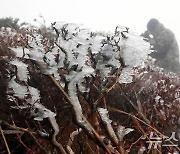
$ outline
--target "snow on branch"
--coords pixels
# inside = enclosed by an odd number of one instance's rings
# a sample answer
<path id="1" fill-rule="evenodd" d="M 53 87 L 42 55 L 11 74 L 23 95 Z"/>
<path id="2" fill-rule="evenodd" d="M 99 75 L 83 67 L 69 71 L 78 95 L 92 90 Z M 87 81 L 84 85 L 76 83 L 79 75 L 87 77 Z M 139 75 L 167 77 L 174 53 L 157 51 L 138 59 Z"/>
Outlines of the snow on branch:
<path id="1" fill-rule="evenodd" d="M 122 72 L 120 76 L 119 83 L 128 83 L 132 82 L 133 67 L 140 65 L 145 61 L 149 52 L 149 44 L 140 37 L 131 32 L 124 27 L 116 27 L 114 34 L 110 33 L 109 34 L 93 33 L 86 29 L 81 29 L 78 25 L 74 24 L 60 23 L 53 23 L 52 26 L 52 30 L 50 31 L 55 37 L 45 41 L 43 35 L 35 31 L 32 33 L 28 33 L 27 38 L 27 43 L 30 48 L 23 48 L 19 47 L 15 48 L 11 48 L 17 55 L 18 58 L 20 55 L 26 59 L 30 59 L 41 63 L 46 67 L 46 72 L 54 76 L 57 81 L 59 81 L 62 86 L 67 88 L 70 97 L 74 103 L 76 105 L 74 109 L 78 123 L 80 124 L 84 123 L 81 116 L 82 112 L 82 108 L 77 95 L 78 90 L 84 92 L 86 88 L 83 83 L 84 79 L 87 77 L 91 77 L 96 75 L 97 70 L 101 71 L 100 72 L 101 80 L 105 82 L 108 77 L 113 76 L 114 72 L 120 67 L 123 67 Z M 25 74 L 27 66 L 26 64 L 22 64 L 23 67 L 20 70 L 18 67 L 18 74 L 22 79 L 27 81 L 27 73 Z M 17 66 L 21 64 L 18 60 L 10 62 Z M 66 74 L 60 74 L 58 70 L 63 69 L 66 71 Z M 21 91 L 24 89 L 24 97 L 28 91 L 25 86 Z M 47 49 L 44 44 L 49 47 Z M 77 113 L 81 111 L 81 114 Z"/>
<path id="2" fill-rule="evenodd" d="M 67 93 L 71 100 L 70 102 L 73 108 L 78 125 L 87 130 L 92 136 L 93 132 L 92 129 L 84 118 L 83 108 L 79 96 L 79 92 L 83 94 L 89 91 L 90 80 L 87 82 L 87 78 L 93 78 L 99 75 L 101 82 L 101 87 L 106 88 L 106 81 L 110 78 L 115 77 L 116 72 L 119 68 L 122 70 L 119 79 L 119 83 L 132 83 L 134 72 L 133 68 L 142 65 L 147 58 L 150 52 L 148 43 L 125 27 L 116 27 L 115 32 L 106 34 L 104 33 L 94 33 L 87 29 L 80 28 L 79 25 L 64 23 L 53 23 L 51 29 L 48 30 L 52 37 L 44 37 L 44 35 L 37 30 L 29 31 L 26 35 L 26 41 L 27 45 L 22 47 L 18 46 L 10 48 L 16 53 L 16 58 L 11 61 L 10 64 L 16 67 L 16 74 L 11 79 L 9 83 L 9 88 L 14 91 L 14 95 L 22 99 L 26 99 L 26 105 L 31 105 L 31 115 L 35 118 L 33 119 L 42 121 L 44 118 L 48 118 L 54 121 L 56 114 L 40 103 L 41 98 L 39 90 L 28 85 L 28 82 L 31 78 L 28 69 L 30 70 L 28 60 L 35 65 L 38 73 L 38 71 L 45 75 L 49 75 L 60 84 L 64 91 Z M 102 120 L 106 125 L 109 135 L 114 143 L 118 146 L 119 139 L 117 135 L 114 131 L 106 109 L 100 108 L 98 110 Z M 56 145 L 56 140 L 53 141 Z M 60 129 L 57 129 L 57 133 Z"/>
<path id="3" fill-rule="evenodd" d="M 118 145 L 118 141 L 119 142 L 114 130 L 111 124 L 112 120 L 109 119 L 109 117 L 107 109 L 102 108 L 98 108 L 98 111 L 103 122 L 105 124 L 110 137 L 111 137 L 113 141 L 116 145 Z"/>

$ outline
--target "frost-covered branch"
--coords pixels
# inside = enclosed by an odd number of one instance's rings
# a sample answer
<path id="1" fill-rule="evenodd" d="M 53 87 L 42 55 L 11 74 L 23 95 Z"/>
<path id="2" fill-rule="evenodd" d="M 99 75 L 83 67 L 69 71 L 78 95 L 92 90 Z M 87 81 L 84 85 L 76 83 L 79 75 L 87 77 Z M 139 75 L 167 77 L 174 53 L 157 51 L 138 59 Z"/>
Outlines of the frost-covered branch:
<path id="1" fill-rule="evenodd" d="M 99 108 L 98 107 L 98 111 L 102 120 L 105 125 L 109 135 L 113 142 L 117 145 L 118 145 L 118 141 L 119 142 L 117 137 L 115 133 L 111 124 L 112 122 L 113 121 L 109 119 L 108 113 L 107 109 Z"/>
<path id="2" fill-rule="evenodd" d="M 56 138 L 60 133 L 59 120 L 56 120 L 68 105 L 72 108 L 76 122 L 77 125 L 95 142 L 111 154 L 111 150 L 118 151 L 122 153 L 123 147 L 117 150 L 116 148 L 123 139 L 122 134 L 118 133 L 114 129 L 108 116 L 108 111 L 102 108 L 99 112 L 101 118 L 106 128 L 108 135 L 104 134 L 102 136 L 109 136 L 112 144 L 106 145 L 103 138 L 99 134 L 104 133 L 101 129 L 95 130 L 94 128 L 94 124 L 91 120 L 92 109 L 92 105 L 96 111 L 96 106 L 100 107 L 102 97 L 106 102 L 107 100 L 102 93 L 106 93 L 106 95 L 111 95 L 118 86 L 122 83 L 130 83 L 133 81 L 134 73 L 134 67 L 143 65 L 143 61 L 146 60 L 149 52 L 149 46 L 147 42 L 144 42 L 142 38 L 131 32 L 128 28 L 122 27 L 117 27 L 114 34 L 110 33 L 106 34 L 100 33 L 94 33 L 87 29 L 83 29 L 78 25 L 74 24 L 60 23 L 52 23 L 52 29 L 47 29 L 49 34 L 48 35 L 38 30 L 30 31 L 25 36 L 25 43 L 28 45 L 20 46 L 16 46 L 10 47 L 16 55 L 9 63 L 12 68 L 8 84 L 8 95 L 24 102 L 19 103 L 18 101 L 15 103 L 11 100 L 12 105 L 10 109 L 26 111 L 35 120 L 41 121 L 48 119 L 53 130 L 52 143 L 58 148 L 63 151 L 63 148 L 61 144 L 57 142 Z M 126 129 L 119 128 L 119 131 L 123 129 L 124 137 L 126 134 Z M 61 97 L 61 99 L 54 103 L 57 100 L 53 97 Z M 94 94 L 93 98 L 90 98 L 90 92 Z M 45 100 L 42 96 L 48 94 Z M 91 91 L 92 87 L 96 87 L 94 91 Z M 56 95 L 51 96 L 55 90 Z M 94 83 L 91 87 L 92 79 Z M 56 112 L 56 110 L 61 110 L 61 112 Z M 35 84 L 31 83 L 35 80 Z M 96 114 L 96 119 L 99 119 Z M 38 79 L 43 81 L 37 81 Z"/>
<path id="3" fill-rule="evenodd" d="M 69 154 L 75 154 L 72 149 L 71 147 L 73 143 L 75 137 L 80 133 L 81 133 L 82 129 L 77 129 L 77 130 L 72 132 L 70 135 L 70 137 L 67 145 L 67 149 Z"/>

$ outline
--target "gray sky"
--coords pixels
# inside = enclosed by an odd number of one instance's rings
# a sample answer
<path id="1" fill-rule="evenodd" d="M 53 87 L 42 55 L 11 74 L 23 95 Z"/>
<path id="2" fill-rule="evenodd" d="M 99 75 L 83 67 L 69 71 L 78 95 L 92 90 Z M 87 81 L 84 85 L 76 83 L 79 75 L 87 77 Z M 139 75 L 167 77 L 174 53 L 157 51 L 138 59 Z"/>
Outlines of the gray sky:
<path id="1" fill-rule="evenodd" d="M 63 21 L 67 22 L 83 24 L 84 26 L 93 30 L 113 31 L 117 25 L 120 25 L 130 27 L 134 31 L 139 33 L 143 32 L 146 28 L 147 23 L 150 18 L 154 17 L 158 19 L 167 27 L 174 31 L 174 32 L 179 41 L 180 39 L 180 13 L 179 4 L 178 0 L 1 0 L 0 17 L 9 17 L 7 16 L 17 17 L 21 19 L 21 21 L 33 22 L 33 18 L 41 19 L 37 16 L 42 15 L 45 19 L 47 24 L 56 21 Z"/>

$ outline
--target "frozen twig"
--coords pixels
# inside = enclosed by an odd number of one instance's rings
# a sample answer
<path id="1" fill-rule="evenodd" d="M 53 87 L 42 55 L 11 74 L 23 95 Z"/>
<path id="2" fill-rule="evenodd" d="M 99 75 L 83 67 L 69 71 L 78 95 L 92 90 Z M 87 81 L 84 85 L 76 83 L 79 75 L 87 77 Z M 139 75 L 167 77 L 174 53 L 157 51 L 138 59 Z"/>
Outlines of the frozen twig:
<path id="1" fill-rule="evenodd" d="M 125 154 L 125 150 L 124 149 L 119 143 L 118 137 L 117 137 L 115 132 L 111 124 L 112 120 L 109 119 L 109 117 L 107 109 L 99 108 L 98 107 L 98 111 L 100 116 L 102 120 L 105 125 L 105 126 L 110 138 L 114 144 L 118 147 L 118 149 L 121 154 Z"/>
<path id="2" fill-rule="evenodd" d="M 54 130 L 54 132 L 52 136 L 52 142 L 59 150 L 62 154 L 68 154 L 66 152 L 61 144 L 57 142 L 56 137 L 59 132 L 59 127 L 56 121 L 55 117 L 48 117 L 48 119 L 51 125 Z"/>
<path id="3" fill-rule="evenodd" d="M 74 130 L 70 135 L 70 138 L 67 145 L 67 149 L 69 154 L 74 154 L 74 153 L 71 147 L 73 143 L 74 139 L 82 130 L 81 127 L 79 130 L 78 128 L 75 132 Z"/>
<path id="4" fill-rule="evenodd" d="M 58 88 L 62 93 L 68 101 L 73 106 L 77 113 L 79 113 L 79 116 L 83 117 L 82 118 L 91 130 L 93 132 L 94 136 L 90 133 L 89 132 L 89 131 L 85 129 L 85 130 L 88 134 L 90 136 L 93 138 L 95 137 L 104 148 L 109 154 L 111 153 L 109 149 L 107 147 L 103 142 L 101 138 L 94 128 L 92 126 L 88 121 L 84 115 L 82 113 L 77 107 L 76 105 L 64 90 L 57 80 L 50 74 L 47 73 L 47 74 Z M 36 61 L 36 62 L 40 68 L 44 70 L 44 71 L 46 70 L 43 64 L 41 63 Z M 81 126 L 82 128 L 82 125 Z"/>
<path id="5" fill-rule="evenodd" d="M 118 145 L 118 139 L 115 133 L 111 124 L 112 120 L 109 119 L 108 113 L 107 109 L 99 108 L 98 107 L 98 111 L 101 118 L 106 127 L 107 130 L 110 137 L 115 144 Z"/>

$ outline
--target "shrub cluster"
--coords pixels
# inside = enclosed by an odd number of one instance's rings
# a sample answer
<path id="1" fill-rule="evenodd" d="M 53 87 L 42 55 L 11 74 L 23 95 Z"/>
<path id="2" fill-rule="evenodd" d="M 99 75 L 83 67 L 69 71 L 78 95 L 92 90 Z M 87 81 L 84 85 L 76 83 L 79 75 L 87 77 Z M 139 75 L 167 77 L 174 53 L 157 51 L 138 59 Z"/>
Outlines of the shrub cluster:
<path id="1" fill-rule="evenodd" d="M 82 153 L 157 153 L 177 153 L 179 149 L 180 113 L 180 77 L 172 73 L 164 73 L 161 69 L 156 67 L 147 60 L 149 49 L 149 44 L 140 37 L 130 32 L 128 28 L 120 27 L 116 28 L 114 34 L 94 33 L 80 27 L 74 24 L 53 23 L 51 28 L 45 29 L 21 29 L 17 31 L 10 29 L 1 28 L 0 33 L 0 126 L 0 153 L 61 153 L 65 154 Z M 158 143 L 157 147 L 153 145 Z M 152 148 L 150 146 L 153 141 Z"/>

